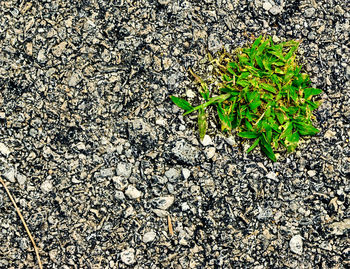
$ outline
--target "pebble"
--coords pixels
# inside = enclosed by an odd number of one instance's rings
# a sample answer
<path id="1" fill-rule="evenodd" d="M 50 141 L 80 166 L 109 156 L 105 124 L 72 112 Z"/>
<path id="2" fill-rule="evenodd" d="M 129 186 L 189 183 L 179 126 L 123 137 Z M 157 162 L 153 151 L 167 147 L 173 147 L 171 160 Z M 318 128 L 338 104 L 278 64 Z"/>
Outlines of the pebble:
<path id="1" fill-rule="evenodd" d="M 162 197 L 154 198 L 152 201 L 153 204 L 159 209 L 163 210 L 167 210 L 174 202 L 174 196 L 164 196 Z"/>
<path id="2" fill-rule="evenodd" d="M 128 182 L 124 177 L 118 176 L 114 176 L 112 179 L 117 190 L 121 190 L 122 191 L 128 186 Z"/>
<path id="3" fill-rule="evenodd" d="M 135 250 L 133 248 L 129 248 L 120 253 L 120 255 L 121 261 L 127 265 L 131 265 L 135 263 L 135 255 L 134 257 Z"/>
<path id="4" fill-rule="evenodd" d="M 289 243 L 289 245 L 291 249 L 291 251 L 295 253 L 296 254 L 301 255 L 303 251 L 303 243 L 302 239 L 303 239 L 300 235 L 296 235 L 292 237 Z"/>
<path id="5" fill-rule="evenodd" d="M 100 174 L 101 177 L 112 177 L 114 174 L 114 168 L 103 168 L 105 169 L 101 169 Z"/>
<path id="6" fill-rule="evenodd" d="M 310 18 L 315 14 L 315 8 L 309 8 L 305 10 L 305 17 Z"/>
<path id="7" fill-rule="evenodd" d="M 0 143 L 0 153 L 6 157 L 12 152 L 10 150 L 4 143 Z"/>
<path id="8" fill-rule="evenodd" d="M 165 176 L 167 177 L 170 182 L 176 182 L 177 179 L 181 177 L 180 171 L 174 168 L 171 168 L 165 172 Z"/>
<path id="9" fill-rule="evenodd" d="M 166 210 L 156 209 L 152 209 L 153 212 L 159 217 L 164 218 L 162 217 L 167 217 L 169 214 Z"/>
<path id="10" fill-rule="evenodd" d="M 12 167 L 8 169 L 3 175 L 6 179 L 13 183 L 15 182 L 15 178 L 16 172 L 15 168 Z"/>
<path id="11" fill-rule="evenodd" d="M 314 170 L 310 170 L 307 172 L 310 177 L 314 177 L 316 175 L 316 171 Z"/>
<path id="12" fill-rule="evenodd" d="M 216 148 L 214 147 L 209 147 L 211 148 L 207 148 L 206 151 L 205 151 L 208 158 L 211 159 L 215 156 L 216 150 Z"/>
<path id="13" fill-rule="evenodd" d="M 126 191 L 125 190 L 125 195 L 129 197 L 131 199 L 137 199 L 141 197 L 142 196 L 142 192 L 141 192 L 134 187 L 135 186 L 129 185 Z"/>
<path id="14" fill-rule="evenodd" d="M 156 237 L 156 233 L 154 231 L 150 231 L 150 232 L 145 233 L 142 240 L 144 243 L 148 243 L 154 241 L 154 240 Z"/>
<path id="15" fill-rule="evenodd" d="M 211 137 L 209 135 L 205 135 L 202 141 L 201 142 L 203 146 L 208 146 L 213 144 Z"/>
<path id="16" fill-rule="evenodd" d="M 27 177 L 25 175 L 18 173 L 16 175 L 17 180 L 20 185 L 24 185 L 27 179 Z"/>
<path id="17" fill-rule="evenodd" d="M 271 171 L 272 172 L 270 172 L 267 174 L 266 175 L 267 178 L 275 181 L 279 181 L 278 180 L 276 173 Z"/>
<path id="18" fill-rule="evenodd" d="M 132 166 L 128 163 L 118 163 L 116 173 L 118 176 L 122 176 L 128 178 L 131 176 L 132 170 Z"/>
<path id="19" fill-rule="evenodd" d="M 335 137 L 336 134 L 337 133 L 331 130 L 327 130 L 324 135 L 325 138 L 330 139 Z"/>
<path id="20" fill-rule="evenodd" d="M 40 186 L 41 190 L 45 193 L 49 193 L 48 192 L 52 191 L 53 187 L 52 182 L 50 180 L 46 180 L 41 184 L 41 188 Z"/>
<path id="21" fill-rule="evenodd" d="M 191 171 L 189 169 L 185 168 L 182 169 L 182 174 L 185 180 L 186 180 L 190 177 L 191 173 Z"/>
<path id="22" fill-rule="evenodd" d="M 269 2 L 264 2 L 263 4 L 263 8 L 267 11 L 268 11 L 272 8 L 272 4 Z"/>
<path id="23" fill-rule="evenodd" d="M 281 7 L 277 6 L 273 6 L 269 11 L 272 15 L 276 15 L 280 14 L 283 10 Z"/>
<path id="24" fill-rule="evenodd" d="M 68 82 L 68 84 L 70 87 L 74 87 L 78 85 L 78 84 L 82 79 L 82 74 L 79 72 L 74 72 L 71 76 Z"/>

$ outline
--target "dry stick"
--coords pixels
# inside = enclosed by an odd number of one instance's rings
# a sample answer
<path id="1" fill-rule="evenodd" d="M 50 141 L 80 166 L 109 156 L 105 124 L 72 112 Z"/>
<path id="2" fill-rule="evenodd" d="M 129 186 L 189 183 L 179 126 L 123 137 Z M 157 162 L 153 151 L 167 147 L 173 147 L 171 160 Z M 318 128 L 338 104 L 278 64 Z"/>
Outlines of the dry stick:
<path id="1" fill-rule="evenodd" d="M 24 219 L 13 197 L 8 189 L 5 184 L 5 183 L 1 177 L 0 176 L 0 181 L 1 183 L 4 187 L 6 191 L 20 218 L 30 239 L 32 243 L 37 257 L 39 268 L 41 269 L 43 268 L 39 254 L 39 252 L 34 240 Z"/>

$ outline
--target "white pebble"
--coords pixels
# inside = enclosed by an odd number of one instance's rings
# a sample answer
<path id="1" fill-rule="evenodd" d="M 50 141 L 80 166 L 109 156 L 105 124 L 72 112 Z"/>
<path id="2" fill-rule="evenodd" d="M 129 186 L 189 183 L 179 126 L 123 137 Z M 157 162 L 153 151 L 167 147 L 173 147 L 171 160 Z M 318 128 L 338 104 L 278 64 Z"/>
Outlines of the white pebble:
<path id="1" fill-rule="evenodd" d="M 7 146 L 3 143 L 0 143 L 0 153 L 5 156 L 7 157 L 11 152 Z"/>
<path id="2" fill-rule="evenodd" d="M 156 233 L 154 231 L 150 231 L 150 232 L 145 233 L 142 240 L 145 244 L 146 243 L 154 241 L 155 237 L 156 237 Z"/>
<path id="3" fill-rule="evenodd" d="M 53 186 L 50 180 L 48 180 L 44 181 L 41 185 L 41 189 L 42 191 L 48 193 L 46 192 L 50 192 L 53 188 Z"/>
<path id="4" fill-rule="evenodd" d="M 292 237 L 289 243 L 289 245 L 291 249 L 291 251 L 295 253 L 296 254 L 301 255 L 303 251 L 303 244 L 302 239 L 303 239 L 300 235 L 296 235 Z"/>
<path id="5" fill-rule="evenodd" d="M 135 258 L 134 254 L 135 250 L 132 248 L 130 248 L 120 253 L 120 255 L 122 262 L 128 265 L 131 265 L 135 263 Z"/>
<path id="6" fill-rule="evenodd" d="M 189 169 L 185 168 L 182 169 L 182 174 L 185 180 L 186 180 L 190 177 L 191 173 Z"/>
<path id="7" fill-rule="evenodd" d="M 212 140 L 209 135 L 205 135 L 202 141 L 201 142 L 203 146 L 213 145 L 211 144 L 213 144 Z"/>
<path id="8" fill-rule="evenodd" d="M 131 185 L 130 184 L 125 192 L 125 196 L 126 195 L 131 199 L 137 199 L 141 197 L 142 193 L 133 186 Z"/>
<path id="9" fill-rule="evenodd" d="M 272 4 L 268 2 L 264 2 L 263 7 L 266 11 L 268 11 L 272 8 Z"/>

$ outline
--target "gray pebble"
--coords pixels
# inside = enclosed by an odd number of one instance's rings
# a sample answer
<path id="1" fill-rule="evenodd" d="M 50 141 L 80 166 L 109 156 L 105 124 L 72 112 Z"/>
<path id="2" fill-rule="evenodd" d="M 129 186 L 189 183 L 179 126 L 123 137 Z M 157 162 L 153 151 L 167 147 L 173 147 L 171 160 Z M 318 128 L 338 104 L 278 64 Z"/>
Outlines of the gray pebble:
<path id="1" fill-rule="evenodd" d="M 171 168 L 165 172 L 165 176 L 167 177 L 170 182 L 174 182 L 181 176 L 180 171 L 174 168 Z"/>
<path id="2" fill-rule="evenodd" d="M 132 172 L 132 166 L 128 163 L 118 163 L 116 173 L 118 176 L 122 176 L 128 178 L 129 178 Z"/>
<path id="3" fill-rule="evenodd" d="M 305 15 L 305 17 L 310 18 L 315 14 L 315 8 L 309 8 L 304 11 Z"/>

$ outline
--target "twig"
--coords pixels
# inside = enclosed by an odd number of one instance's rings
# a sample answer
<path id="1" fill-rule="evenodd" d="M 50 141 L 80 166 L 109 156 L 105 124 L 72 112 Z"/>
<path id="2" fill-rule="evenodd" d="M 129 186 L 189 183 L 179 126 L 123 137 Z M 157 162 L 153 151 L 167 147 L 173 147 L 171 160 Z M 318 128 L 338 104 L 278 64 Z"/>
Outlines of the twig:
<path id="1" fill-rule="evenodd" d="M 39 268 L 41 269 L 43 268 L 42 265 L 38 249 L 36 245 L 33 237 L 18 207 L 13 197 L 8 189 L 5 184 L 5 183 L 1 177 L 0 176 L 0 181 L 1 183 L 4 187 L 10 199 L 16 210 L 18 215 L 20 218 L 27 233 L 31 241 L 35 251 L 37 257 Z"/>

